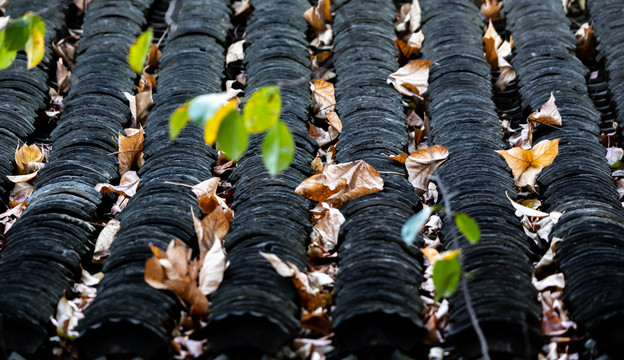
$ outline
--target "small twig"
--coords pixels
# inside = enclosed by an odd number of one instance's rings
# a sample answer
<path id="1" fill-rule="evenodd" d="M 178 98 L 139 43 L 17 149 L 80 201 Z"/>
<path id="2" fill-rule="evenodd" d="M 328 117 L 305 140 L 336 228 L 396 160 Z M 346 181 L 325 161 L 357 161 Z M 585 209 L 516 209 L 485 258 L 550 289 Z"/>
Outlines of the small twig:
<path id="1" fill-rule="evenodd" d="M 163 34 L 160 38 L 156 45 L 157 45 L 157 49 L 158 47 L 159 49 L 162 42 L 167 35 L 169 31 L 170 27 L 168 26 L 163 33 Z"/>

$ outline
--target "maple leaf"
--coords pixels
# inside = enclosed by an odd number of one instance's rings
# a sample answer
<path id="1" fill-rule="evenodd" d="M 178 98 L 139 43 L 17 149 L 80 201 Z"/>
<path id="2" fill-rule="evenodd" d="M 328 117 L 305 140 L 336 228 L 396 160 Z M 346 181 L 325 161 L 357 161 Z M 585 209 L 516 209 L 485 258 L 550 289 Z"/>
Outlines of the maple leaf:
<path id="1" fill-rule="evenodd" d="M 141 128 L 137 129 L 129 128 L 124 130 L 129 137 L 125 136 L 119 131 L 118 148 L 119 174 L 122 175 L 131 169 L 135 164 L 136 166 L 142 152 L 144 139 L 144 130 Z"/>
<path id="2" fill-rule="evenodd" d="M 515 180 L 515 185 L 521 188 L 527 186 L 534 191 L 537 177 L 543 168 L 551 164 L 558 153 L 558 144 L 560 139 L 553 140 L 543 140 L 531 149 L 527 150 L 519 147 L 515 147 L 509 150 L 497 150 L 496 152 L 502 155 L 511 169 Z"/>
<path id="3" fill-rule="evenodd" d="M 408 174 L 409 181 L 414 187 L 415 191 L 419 196 L 424 194 L 427 191 L 430 177 L 440 164 L 442 164 L 448 157 L 448 151 L 445 147 L 438 145 L 433 145 L 432 147 L 415 151 L 405 160 L 405 164 Z"/>
<path id="4" fill-rule="evenodd" d="M 409 96 L 415 96 L 420 98 L 426 91 L 428 86 L 429 67 L 433 62 L 426 60 L 412 60 L 404 66 L 400 68 L 395 72 L 388 76 L 387 82 L 392 84 L 395 88 L 398 91 L 402 94 Z"/>
<path id="5" fill-rule="evenodd" d="M 500 18 L 500 12 L 504 2 L 503 1 L 493 0 L 485 0 L 483 4 L 481 5 L 480 12 L 489 19 L 493 19 Z"/>
<path id="6" fill-rule="evenodd" d="M 199 314 L 207 314 L 209 307 L 208 301 L 204 294 L 200 291 L 197 285 L 197 279 L 199 271 L 199 267 L 197 262 L 191 260 L 191 256 L 192 250 L 186 248 L 185 244 L 179 239 L 171 240 L 166 252 L 155 246 L 150 246 L 154 256 L 146 261 L 145 268 L 145 281 L 151 286 L 157 289 L 169 290 L 176 294 L 183 302 L 191 306 L 191 312 Z"/>
<path id="7" fill-rule="evenodd" d="M 333 206 L 336 207 L 349 200 L 364 195 L 380 191 L 383 189 L 383 180 L 374 168 L 362 160 L 346 163 L 336 165 L 327 165 L 321 174 L 314 175 L 301 183 L 296 189 L 296 193 L 314 201 L 320 202 L 324 201 Z"/>
<path id="8" fill-rule="evenodd" d="M 534 121 L 549 125 L 562 126 L 562 118 L 555 103 L 555 98 L 553 93 L 551 93 L 549 100 L 538 110 L 529 115 L 528 119 Z"/>

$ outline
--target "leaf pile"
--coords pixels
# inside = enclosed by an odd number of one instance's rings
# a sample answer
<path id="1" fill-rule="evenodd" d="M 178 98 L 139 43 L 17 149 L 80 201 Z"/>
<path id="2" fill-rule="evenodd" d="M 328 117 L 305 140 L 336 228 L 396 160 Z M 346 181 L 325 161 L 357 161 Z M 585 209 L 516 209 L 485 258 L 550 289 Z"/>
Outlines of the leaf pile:
<path id="1" fill-rule="evenodd" d="M 421 22 L 421 11 L 418 0 L 413 0 L 411 4 L 407 3 L 401 6 L 400 11 L 397 15 L 397 19 L 395 23 L 395 30 L 397 37 L 395 41 L 395 45 L 399 51 L 399 64 L 404 65 L 411 58 L 419 53 L 424 40 L 424 36 L 422 30 L 420 30 Z"/>
<path id="2" fill-rule="evenodd" d="M 495 85 L 498 90 L 502 90 L 506 89 L 509 83 L 516 78 L 516 74 L 511 64 L 505 58 L 510 56 L 513 45 L 513 41 L 502 40 L 502 39 L 496 31 L 490 19 L 488 27 L 483 38 L 485 50 L 485 55 L 488 62 L 493 70 L 500 70 L 499 76 Z"/>

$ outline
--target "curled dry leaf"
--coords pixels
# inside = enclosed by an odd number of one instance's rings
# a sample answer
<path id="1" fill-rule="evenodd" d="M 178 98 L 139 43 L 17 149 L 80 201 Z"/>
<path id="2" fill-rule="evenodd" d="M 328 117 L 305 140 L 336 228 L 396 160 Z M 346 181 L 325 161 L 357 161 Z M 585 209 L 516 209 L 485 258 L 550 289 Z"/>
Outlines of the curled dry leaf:
<path id="1" fill-rule="evenodd" d="M 493 0 L 485 0 L 481 6 L 480 11 L 486 18 L 491 19 L 495 19 L 500 18 L 500 12 L 503 5 L 503 1 Z"/>
<path id="2" fill-rule="evenodd" d="M 219 177 L 213 177 L 200 183 L 194 186 L 193 186 L 192 190 L 199 200 L 204 197 L 208 197 L 213 194 L 216 194 L 217 189 L 219 184 L 221 180 Z"/>
<path id="3" fill-rule="evenodd" d="M 218 289 L 221 283 L 227 266 L 225 251 L 222 244 L 222 239 L 217 236 L 225 237 L 229 228 L 229 222 L 231 218 L 215 209 L 212 213 L 206 216 L 201 223 L 203 233 L 209 237 L 213 237 L 212 245 L 204 255 L 199 259 L 202 264 L 199 275 L 199 289 L 205 295 L 209 295 Z M 205 219 L 218 212 L 218 221 L 213 219 L 203 223 Z M 206 243 L 206 241 L 201 242 Z"/>
<path id="4" fill-rule="evenodd" d="M 411 5 L 412 4 L 406 3 L 401 6 L 399 13 L 397 13 L 397 19 L 395 23 L 395 29 L 397 33 L 402 33 L 406 32 L 409 28 L 410 13 Z"/>
<path id="5" fill-rule="evenodd" d="M 621 160 L 624 155 L 624 149 L 616 147 L 608 147 L 606 153 L 606 158 L 609 165 L 610 166 L 614 165 L 616 163 Z"/>
<path id="6" fill-rule="evenodd" d="M 140 124 L 143 125 L 146 121 L 149 114 L 149 109 L 153 104 L 152 89 L 146 86 L 143 91 L 133 95 L 127 92 L 123 92 L 124 96 L 128 99 L 131 113 L 133 120 L 133 124 L 136 125 Z"/>
<path id="7" fill-rule="evenodd" d="M 229 230 L 231 221 L 234 215 L 234 212 L 226 206 L 219 206 L 214 208 L 214 210 L 204 217 L 201 221 L 195 217 L 194 213 L 192 214 L 193 218 L 195 231 L 198 239 L 200 252 L 200 258 L 202 258 L 214 247 L 216 242 L 222 243 Z"/>
<path id="8" fill-rule="evenodd" d="M 380 191 L 383 189 L 383 180 L 374 168 L 362 160 L 346 163 L 336 165 L 327 165 L 321 174 L 314 175 L 301 183 L 295 190 L 298 194 L 302 195 L 309 199 L 319 202 L 326 202 L 334 207 L 338 207 L 343 203 L 351 199 L 364 195 Z"/>
<path id="9" fill-rule="evenodd" d="M 137 171 L 127 171 L 121 176 L 120 183 L 117 187 L 110 184 L 104 183 L 100 183 L 95 186 L 95 190 L 101 193 L 109 193 L 111 192 L 128 197 L 131 197 L 135 195 L 137 190 L 140 183 L 140 180 L 136 172 Z"/>
<path id="10" fill-rule="evenodd" d="M 16 149 L 15 156 L 15 162 L 17 166 L 18 174 L 23 175 L 31 174 L 39 170 L 44 167 L 44 154 L 42 150 L 34 144 L 29 145 L 24 144 L 20 148 Z"/>
<path id="11" fill-rule="evenodd" d="M 496 89 L 500 91 L 505 90 L 511 81 L 516 79 L 517 75 L 512 65 L 500 56 L 498 61 L 500 72 L 497 80 L 495 84 Z"/>
<path id="12" fill-rule="evenodd" d="M 312 160 L 311 167 L 312 169 L 314 174 L 319 174 L 323 172 L 324 167 L 321 156 L 319 156 L 318 153 L 313 161 Z"/>
<path id="13" fill-rule="evenodd" d="M 405 161 L 405 165 L 407 170 L 410 183 L 414 186 L 415 191 L 419 196 L 424 194 L 427 190 L 430 177 L 440 164 L 441 164 L 447 159 L 449 154 L 447 149 L 445 147 L 438 145 L 434 145 L 431 147 L 426 149 L 422 149 L 412 153 Z"/>
<path id="14" fill-rule="evenodd" d="M 143 149 L 144 135 L 144 131 L 142 128 L 136 129 L 130 128 L 125 130 L 127 137 L 120 133 L 119 132 L 118 149 L 119 173 L 122 175 L 131 169 L 137 162 Z"/>
<path id="15" fill-rule="evenodd" d="M 554 263 L 555 252 L 556 250 L 557 244 L 563 240 L 562 238 L 554 237 L 553 238 L 550 245 L 548 250 L 540 260 L 535 266 L 536 273 L 537 272 L 543 268 L 553 263 Z"/>
<path id="16" fill-rule="evenodd" d="M 338 242 L 339 229 L 346 219 L 339 210 L 332 207 L 328 204 L 323 202 L 316 206 L 321 207 L 325 211 L 322 211 L 320 217 L 315 223 L 311 237 L 312 243 L 319 245 L 325 250 L 328 251 L 332 250 Z"/>
<path id="17" fill-rule="evenodd" d="M 409 14 L 410 18 L 409 20 L 410 28 L 410 32 L 415 32 L 421 25 L 421 9 L 419 5 L 419 0 L 413 0 L 411 5 Z"/>
<path id="18" fill-rule="evenodd" d="M 332 16 L 330 8 L 331 7 L 330 0 L 319 0 L 316 6 L 311 7 L 305 11 L 303 15 L 306 20 L 313 28 L 318 34 L 326 30 L 326 21 L 332 21 Z"/>
<path id="19" fill-rule="evenodd" d="M 76 304 L 70 301 L 63 294 L 63 296 L 57 305 L 56 317 L 51 316 L 50 318 L 52 323 L 56 328 L 57 335 L 61 338 L 73 340 L 75 338 L 79 335 L 78 331 L 75 329 L 79 320 L 83 318 L 84 316 Z"/>
<path id="20" fill-rule="evenodd" d="M 233 43 L 229 46 L 226 57 L 226 64 L 229 64 L 233 62 L 243 60 L 245 55 L 244 50 L 244 46 L 245 40 L 240 40 L 238 41 Z"/>
<path id="21" fill-rule="evenodd" d="M 250 11 L 250 0 L 237 0 L 232 3 L 231 7 L 234 11 L 234 16 L 239 16 Z"/>
<path id="22" fill-rule="evenodd" d="M 331 83 L 321 79 L 315 79 L 311 84 L 310 88 L 312 93 L 313 105 L 313 110 L 316 117 L 321 118 L 326 118 L 326 114 L 330 112 L 334 112 L 334 106 L 336 102 L 335 96 L 334 85 Z"/>
<path id="23" fill-rule="evenodd" d="M 159 60 L 162 55 L 162 52 L 158 49 L 158 45 L 157 44 L 153 44 L 150 48 L 148 54 L 148 56 L 145 67 L 147 72 L 152 73 L 158 68 L 159 64 Z"/>
<path id="24" fill-rule="evenodd" d="M 595 32 L 589 23 L 584 23 L 578 30 L 575 34 L 576 40 L 577 38 L 576 54 L 579 58 L 583 60 L 593 58 L 595 54 L 596 42 Z"/>
<path id="25" fill-rule="evenodd" d="M 510 42 L 501 40 L 502 39 L 496 31 L 490 19 L 488 27 L 483 37 L 486 59 L 493 70 L 506 67 L 512 67 L 504 58 L 508 56 L 511 52 L 512 47 Z"/>
<path id="26" fill-rule="evenodd" d="M 69 78 L 70 80 L 71 73 L 65 66 L 63 62 L 62 58 L 59 58 L 57 62 L 56 75 L 57 85 L 57 89 L 59 94 L 65 94 L 69 91 L 70 87 L 70 83 Z"/>
<path id="27" fill-rule="evenodd" d="M 197 286 L 197 279 L 199 272 L 199 267 L 197 261 L 191 261 L 191 249 L 187 249 L 184 243 L 179 238 L 171 241 L 167 248 L 166 252 L 155 246 L 150 246 L 154 256 L 146 261 L 145 268 L 145 281 L 151 286 L 157 289 L 169 290 L 175 293 L 182 301 L 190 306 L 192 313 L 203 314 L 207 314 L 209 309 L 209 304 L 207 299 Z"/>
<path id="28" fill-rule="evenodd" d="M 553 93 L 551 93 L 549 100 L 538 110 L 529 115 L 528 120 L 534 121 L 549 125 L 562 126 L 562 118 L 555 103 L 555 98 Z"/>
<path id="29" fill-rule="evenodd" d="M 333 127 L 329 127 L 327 131 L 310 123 L 308 133 L 314 140 L 316 140 L 320 147 L 323 147 L 331 143 L 335 139 L 337 138 L 339 134 Z"/>
<path id="30" fill-rule="evenodd" d="M 539 281 L 535 282 L 535 280 L 533 284 L 538 291 L 542 291 L 550 287 L 562 289 L 565 287 L 565 281 L 563 273 L 556 273 L 545 278 Z"/>
<path id="31" fill-rule="evenodd" d="M 543 168 L 550 165 L 558 154 L 558 144 L 561 139 L 543 140 L 528 151 L 519 147 L 515 147 L 509 150 L 500 150 L 496 151 L 504 157 L 508 165 L 512 170 L 515 181 L 515 185 L 521 188 L 527 186 L 533 190 L 535 189 L 537 177 Z"/>
<path id="32" fill-rule="evenodd" d="M 406 164 L 405 163 L 409 156 L 405 154 L 401 153 L 402 154 L 387 156 L 387 157 L 396 161 L 397 161 L 402 164 Z"/>
<path id="33" fill-rule="evenodd" d="M 525 216 L 542 218 L 548 216 L 549 214 L 529 207 L 519 204 L 512 200 L 509 196 L 507 192 L 505 192 L 506 195 L 508 199 L 516 210 L 516 211 L 515 215 L 520 217 Z"/>
<path id="34" fill-rule="evenodd" d="M 400 68 L 395 72 L 388 76 L 387 82 L 393 85 L 397 91 L 404 95 L 420 97 L 426 92 L 428 86 L 429 66 L 433 63 L 428 60 L 412 60 L 404 66 Z"/>
<path id="35" fill-rule="evenodd" d="M 112 218 L 107 224 L 104 228 L 100 233 L 96 241 L 95 248 L 93 256 L 93 260 L 99 261 L 108 256 L 109 254 L 110 247 L 115 238 L 116 233 L 120 230 L 120 224 L 118 220 Z"/>

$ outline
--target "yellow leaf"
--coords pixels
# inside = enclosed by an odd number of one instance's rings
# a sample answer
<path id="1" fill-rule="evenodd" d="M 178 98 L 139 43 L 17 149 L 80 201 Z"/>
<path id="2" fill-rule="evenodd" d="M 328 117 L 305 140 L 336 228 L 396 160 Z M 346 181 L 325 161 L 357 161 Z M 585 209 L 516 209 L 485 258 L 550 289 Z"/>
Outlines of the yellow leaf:
<path id="1" fill-rule="evenodd" d="M 381 191 L 384 183 L 378 172 L 372 166 L 361 160 L 335 165 L 327 165 L 321 174 L 314 175 L 301 183 L 296 189 L 296 193 L 304 196 L 309 199 L 319 202 L 325 201 L 334 207 L 338 207 L 344 202 L 357 197 L 376 192 Z"/>
<path id="2" fill-rule="evenodd" d="M 555 98 L 552 92 L 549 100 L 541 107 L 539 111 L 536 111 L 529 115 L 529 120 L 535 121 L 549 125 L 562 126 L 562 118 L 555 103 Z"/>
<path id="3" fill-rule="evenodd" d="M 428 85 L 429 67 L 433 62 L 426 60 L 412 60 L 392 74 L 388 76 L 387 82 L 392 84 L 400 93 L 409 96 L 416 96 L 421 97 L 426 92 Z"/>
<path id="4" fill-rule="evenodd" d="M 417 194 L 422 195 L 427 191 L 430 177 L 438 166 L 446 160 L 449 154 L 448 151 L 445 147 L 438 145 L 434 145 L 431 147 L 426 149 L 422 149 L 412 153 L 405 161 L 405 165 L 407 170 L 410 183 L 412 183 Z"/>
<path id="5" fill-rule="evenodd" d="M 527 186 L 534 190 L 537 177 L 543 168 L 551 164 L 558 153 L 558 144 L 561 139 L 543 140 L 528 151 L 519 147 L 515 147 L 509 150 L 502 150 L 496 151 L 504 157 L 508 165 L 512 170 L 516 186 L 521 187 Z"/>
<path id="6" fill-rule="evenodd" d="M 142 73 L 149 54 L 152 43 L 153 37 L 153 29 L 149 28 L 138 37 L 130 47 L 127 58 L 129 64 L 131 68 L 135 73 L 140 74 Z"/>
<path id="7" fill-rule="evenodd" d="M 27 55 L 27 68 L 30 69 L 38 65 L 43 58 L 45 52 L 44 39 L 44 34 L 38 26 L 31 26 L 31 31 L 30 35 L 26 44 L 25 50 Z"/>
<path id="8" fill-rule="evenodd" d="M 226 116 L 232 111 L 235 111 L 238 101 L 237 99 L 232 99 L 218 109 L 215 113 L 206 123 L 204 131 L 204 139 L 207 144 L 213 144 L 216 140 L 221 123 Z"/>

